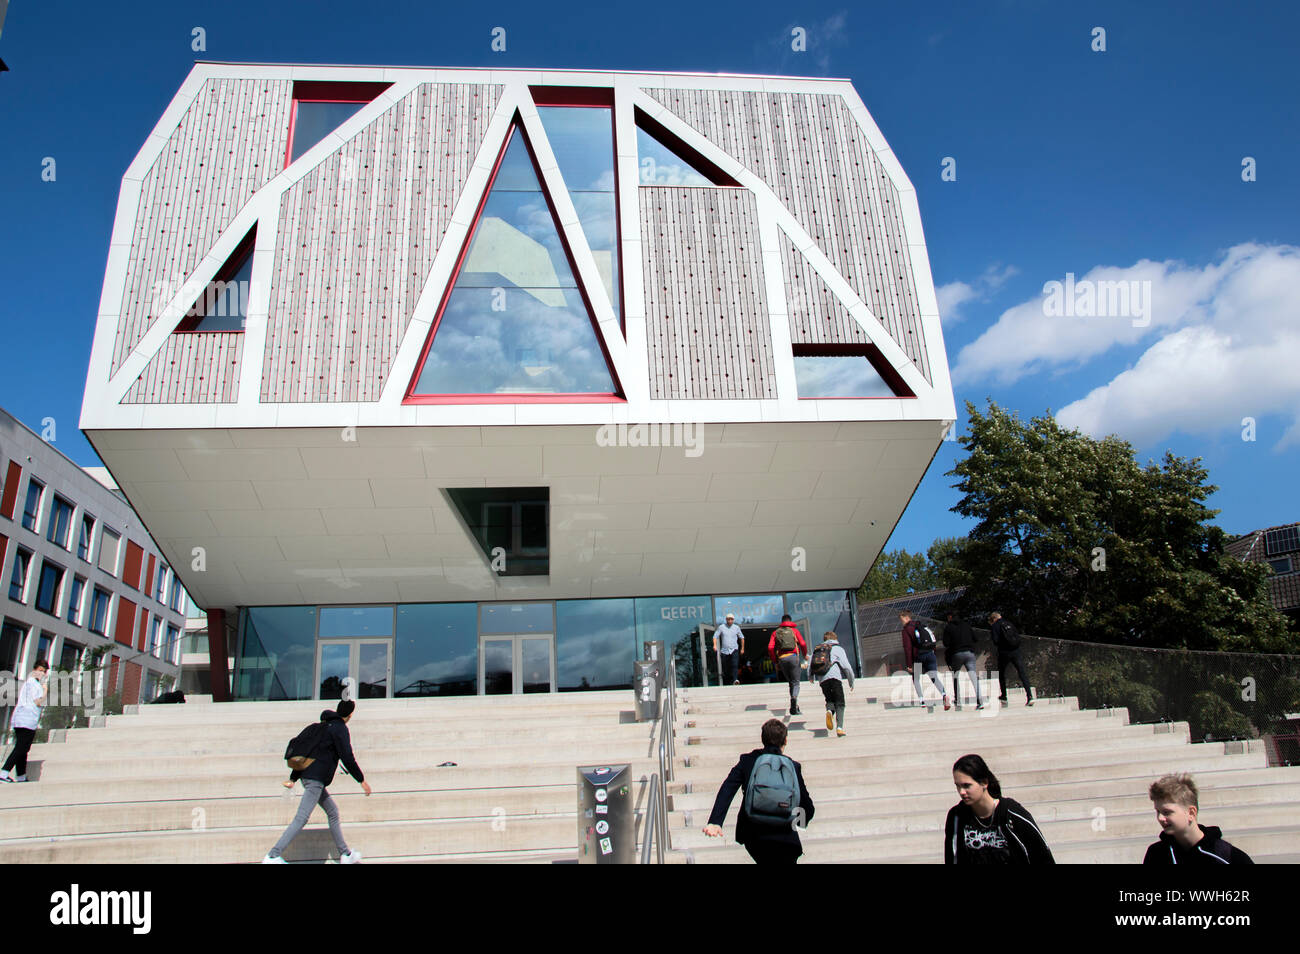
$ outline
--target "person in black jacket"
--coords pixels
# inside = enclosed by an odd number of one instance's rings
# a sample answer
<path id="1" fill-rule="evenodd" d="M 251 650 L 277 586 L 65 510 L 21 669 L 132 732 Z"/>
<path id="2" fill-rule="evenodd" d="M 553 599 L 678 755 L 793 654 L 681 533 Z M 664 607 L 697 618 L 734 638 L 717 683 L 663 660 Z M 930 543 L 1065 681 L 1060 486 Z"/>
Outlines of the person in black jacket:
<path id="1" fill-rule="evenodd" d="M 1021 640 L 1018 630 L 1009 620 L 1004 620 L 999 612 L 992 612 L 989 617 L 991 639 L 997 651 L 999 677 L 1000 701 L 1003 705 L 1007 704 L 1006 674 L 1009 667 L 1014 665 L 1025 690 L 1027 699 L 1026 706 L 1034 705 L 1033 691 L 1023 665 L 1021 654 Z"/>
<path id="2" fill-rule="evenodd" d="M 796 824 L 806 825 L 813 818 L 815 807 L 803 778 L 800 762 L 790 760 L 794 766 L 800 794 L 799 811 L 789 826 L 776 826 L 757 823 L 750 819 L 742 802 L 736 826 L 736 843 L 743 845 L 756 863 L 773 863 L 794 864 L 803 851 Z M 736 792 L 746 788 L 758 758 L 765 754 L 783 755 L 787 739 L 787 728 L 779 719 L 770 719 L 762 726 L 761 737 L 763 747 L 742 755 L 720 788 L 708 821 L 703 830 L 706 836 L 719 837 L 723 834 L 722 826 Z"/>
<path id="3" fill-rule="evenodd" d="M 1018 802 L 1002 796 L 999 782 L 979 755 L 965 755 L 953 765 L 953 779 L 961 801 L 948 812 L 945 828 L 945 864 L 1054 864 L 1054 858 L 1031 814 Z"/>
<path id="4" fill-rule="evenodd" d="M 1149 792 L 1162 832 L 1158 841 L 1147 848 L 1143 863 L 1152 865 L 1183 864 L 1214 866 L 1224 864 L 1255 864 L 1250 856 L 1223 839 L 1219 827 L 1204 827 L 1197 822 L 1199 794 L 1191 775 L 1165 775 L 1150 785 Z"/>
<path id="5" fill-rule="evenodd" d="M 262 863 L 285 863 L 282 853 L 303 828 L 317 804 L 325 811 L 330 831 L 340 855 L 340 864 L 358 863 L 361 859 L 360 853 L 349 849 L 343 837 L 337 806 L 325 787 L 333 781 L 340 760 L 351 777 L 360 783 L 366 796 L 371 795 L 371 789 L 353 755 L 347 724 L 356 708 L 353 700 L 343 700 L 336 711 L 321 712 L 321 719 L 327 725 L 327 736 L 312 754 L 314 761 L 295 775 L 303 781 L 304 792 L 296 816 L 277 842 L 264 858 Z"/>
<path id="6" fill-rule="evenodd" d="M 954 612 L 950 611 L 946 614 L 948 622 L 944 628 L 943 639 L 947 664 L 954 674 L 954 696 L 960 699 L 960 692 L 957 680 L 961 669 L 966 669 L 975 688 L 977 709 L 984 709 L 985 703 L 976 664 L 976 638 L 973 630 L 968 621 L 956 617 Z"/>

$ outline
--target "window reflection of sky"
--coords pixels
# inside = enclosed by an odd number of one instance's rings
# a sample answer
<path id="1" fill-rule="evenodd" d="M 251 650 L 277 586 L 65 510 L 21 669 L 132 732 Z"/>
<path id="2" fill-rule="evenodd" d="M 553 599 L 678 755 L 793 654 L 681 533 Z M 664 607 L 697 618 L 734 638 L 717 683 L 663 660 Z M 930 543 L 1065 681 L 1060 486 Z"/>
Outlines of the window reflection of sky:
<path id="1" fill-rule="evenodd" d="M 514 131 L 461 272 L 446 305 L 415 390 L 419 394 L 496 393 L 613 393 L 613 384 L 586 307 L 582 299 L 520 132 Z"/>
<path id="2" fill-rule="evenodd" d="M 345 121 L 359 111 L 366 104 L 355 102 L 320 102 L 300 101 L 297 105 L 294 121 L 294 135 L 290 161 L 295 161 L 304 153 L 332 132 Z"/>
<path id="3" fill-rule="evenodd" d="M 801 398 L 830 397 L 896 397 L 895 393 L 876 371 L 866 357 L 850 356 L 817 357 L 798 356 L 794 358 L 798 393 Z"/>
<path id="4" fill-rule="evenodd" d="M 632 662 L 639 657 L 634 620 L 634 602 L 630 599 L 561 601 L 556 603 L 558 673 L 557 686 L 560 690 L 588 688 L 631 688 Z"/>
<path id="5" fill-rule="evenodd" d="M 711 182 L 660 142 L 638 127 L 637 131 L 638 165 L 640 172 L 640 185 L 679 186 L 712 186 Z"/>
<path id="6" fill-rule="evenodd" d="M 601 107 L 540 107 L 538 111 L 548 140 L 566 187 L 573 202 L 584 234 L 591 249 L 616 316 L 620 309 L 616 253 L 617 239 L 612 110 Z"/>

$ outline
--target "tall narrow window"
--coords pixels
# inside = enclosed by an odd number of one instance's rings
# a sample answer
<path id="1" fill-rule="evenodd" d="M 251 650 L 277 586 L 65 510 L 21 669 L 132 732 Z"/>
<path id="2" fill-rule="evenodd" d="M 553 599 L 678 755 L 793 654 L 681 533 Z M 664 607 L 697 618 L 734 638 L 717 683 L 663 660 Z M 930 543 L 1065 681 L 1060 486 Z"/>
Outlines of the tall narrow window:
<path id="1" fill-rule="evenodd" d="M 78 558 L 89 563 L 93 540 L 95 521 L 93 516 L 83 513 L 83 518 L 80 525 L 78 540 Z"/>
<path id="2" fill-rule="evenodd" d="M 22 524 L 26 529 L 36 532 L 38 524 L 39 513 L 45 486 L 34 478 L 29 478 L 27 493 Z"/>
<path id="3" fill-rule="evenodd" d="M 93 591 L 88 629 L 99 635 L 105 635 L 111 596 L 107 591 L 99 587 L 95 587 Z"/>
<path id="4" fill-rule="evenodd" d="M 86 580 L 79 576 L 74 576 L 69 593 L 69 599 L 66 617 L 69 622 L 75 625 L 80 625 L 81 621 L 82 605 Z"/>
<path id="5" fill-rule="evenodd" d="M 36 604 L 36 609 L 51 615 L 57 615 L 58 604 L 64 573 L 64 569 L 48 561 L 43 561 L 38 586 Z"/>
<path id="6" fill-rule="evenodd" d="M 17 548 L 15 555 L 12 571 L 9 598 L 15 602 L 26 603 L 25 595 L 32 553 L 24 548 Z"/>
<path id="7" fill-rule="evenodd" d="M 616 316 L 621 318 L 615 162 L 612 109 L 604 106 L 539 106 L 538 112 L 568 193 L 572 199 L 583 233 L 595 259 L 598 271 Z"/>
<path id="8" fill-rule="evenodd" d="M 51 510 L 47 530 L 47 539 L 66 550 L 69 546 L 69 538 L 74 508 L 71 503 L 56 495 Z"/>
<path id="9" fill-rule="evenodd" d="M 524 395 L 546 396 L 556 400 L 614 400 L 615 386 L 593 322 L 522 130 L 516 126 L 498 163 L 492 183 L 450 291 L 444 300 L 408 398 L 418 403 L 420 398 L 444 399 L 452 395 L 473 395 L 482 399 L 517 400 Z"/>

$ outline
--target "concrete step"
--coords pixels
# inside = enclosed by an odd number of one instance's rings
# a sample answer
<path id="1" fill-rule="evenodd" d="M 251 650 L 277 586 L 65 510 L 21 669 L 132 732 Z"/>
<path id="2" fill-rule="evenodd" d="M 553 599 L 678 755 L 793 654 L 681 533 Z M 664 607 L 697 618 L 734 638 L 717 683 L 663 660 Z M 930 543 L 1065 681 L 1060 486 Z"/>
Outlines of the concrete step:
<path id="1" fill-rule="evenodd" d="M 882 809 L 901 802 L 904 811 L 911 811 L 913 805 L 942 806 L 944 810 L 954 802 L 954 788 L 950 780 L 933 778 L 914 782 L 878 783 L 839 779 L 813 792 L 819 813 L 823 805 L 843 800 Z M 1143 799 L 1154 776 L 1143 775 L 1080 781 L 1027 784 L 1019 774 L 1009 774 L 1004 778 L 1022 802 L 1036 804 L 1087 801 L 1104 804 L 1104 800 L 1129 797 L 1138 792 Z M 1274 793 L 1279 789 L 1293 791 L 1300 783 L 1300 766 L 1279 768 L 1247 769 L 1198 773 L 1196 777 L 1203 807 L 1256 798 L 1253 792 Z M 686 812 L 708 814 L 715 800 L 717 787 L 699 788 L 692 792 L 679 791 L 681 783 L 671 785 L 674 824 L 682 824 Z M 741 800 L 739 794 L 732 806 L 737 809 Z"/>

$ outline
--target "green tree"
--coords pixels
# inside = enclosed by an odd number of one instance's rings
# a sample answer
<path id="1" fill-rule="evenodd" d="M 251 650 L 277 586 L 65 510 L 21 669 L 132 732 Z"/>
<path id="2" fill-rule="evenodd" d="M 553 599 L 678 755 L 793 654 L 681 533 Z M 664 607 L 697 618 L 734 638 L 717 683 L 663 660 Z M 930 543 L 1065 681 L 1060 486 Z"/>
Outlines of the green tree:
<path id="1" fill-rule="evenodd" d="M 1300 646 L 1267 597 L 1268 568 L 1239 561 L 1224 552 L 1227 535 L 1209 521 L 1218 514 L 1203 503 L 1216 491 L 1199 459 L 1188 460 L 1166 453 L 1162 464 L 1139 465 L 1131 445 L 1113 436 L 1098 440 L 1060 427 L 1050 415 L 1025 422 L 991 402 L 985 414 L 968 402 L 969 432 L 960 438 L 967 455 L 949 472 L 963 496 L 953 511 L 978 521 L 965 542 L 946 555 L 951 573 L 968 583 L 959 610 L 969 612 L 997 608 L 1015 620 L 1023 631 L 1047 636 L 1144 646 L 1264 652 L 1295 652 Z"/>
<path id="2" fill-rule="evenodd" d="M 913 554 L 903 549 L 881 552 L 858 592 L 858 601 L 867 602 L 886 599 L 935 588 L 938 584 L 925 555 L 920 553 Z"/>

